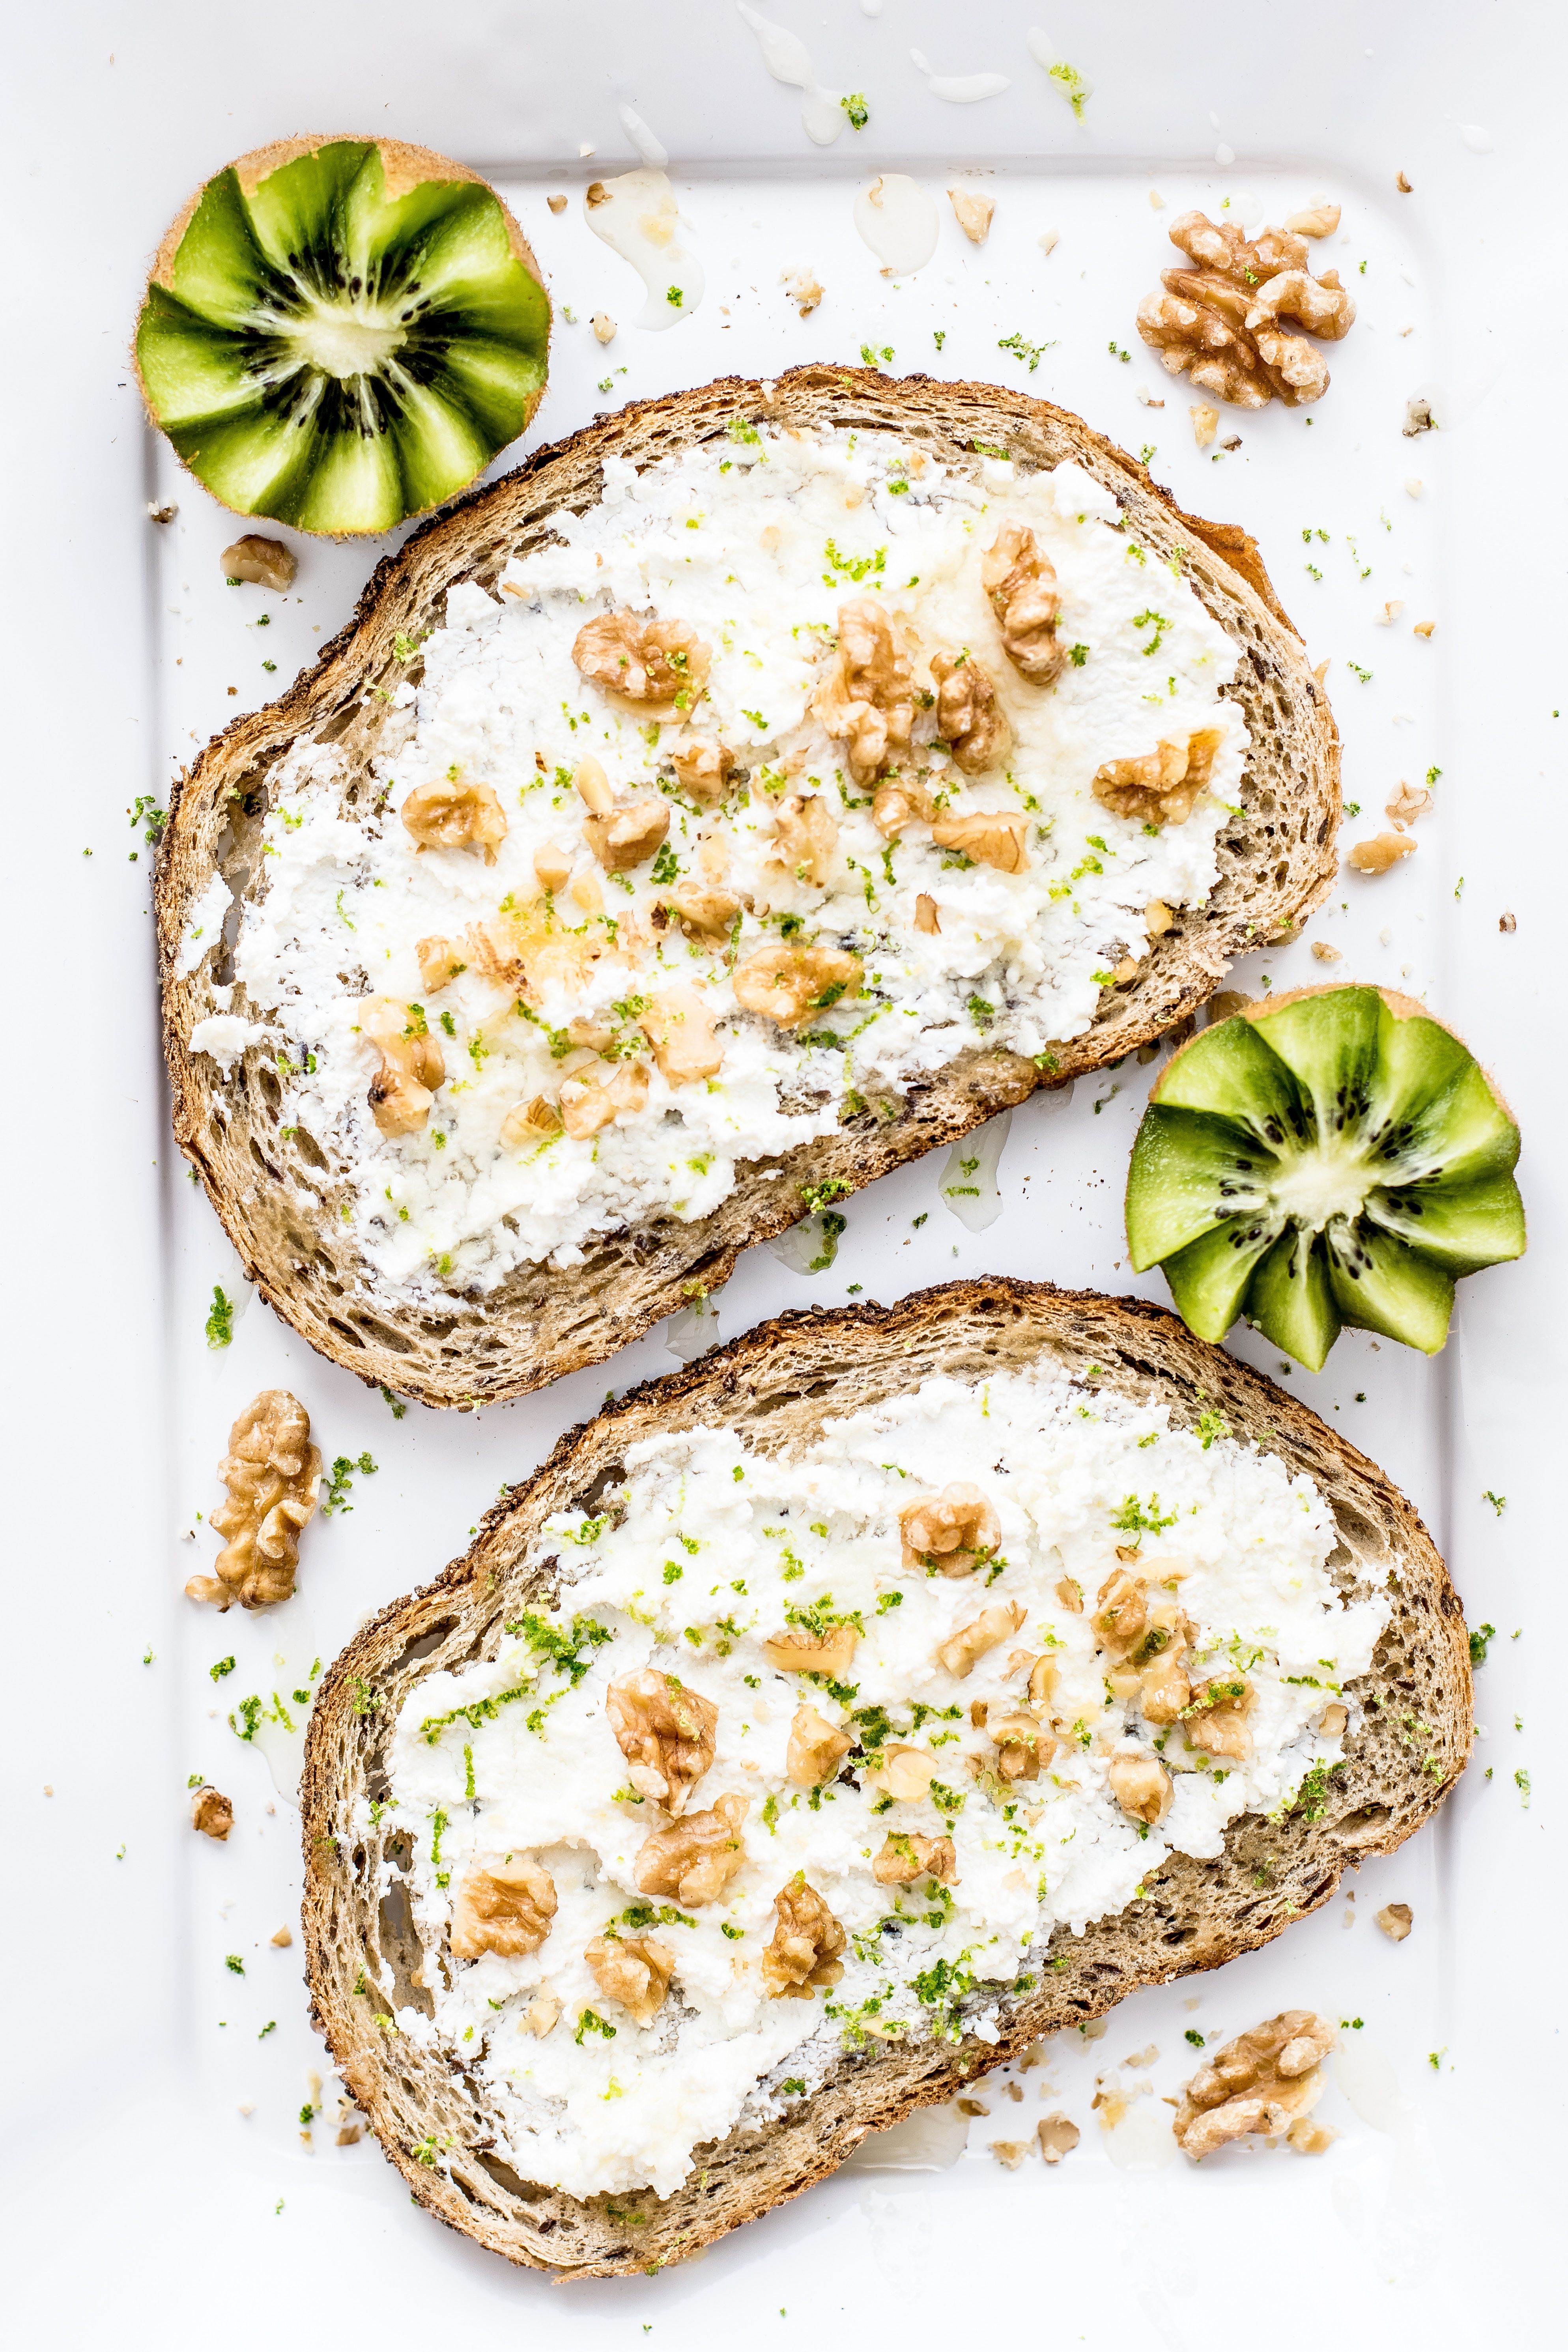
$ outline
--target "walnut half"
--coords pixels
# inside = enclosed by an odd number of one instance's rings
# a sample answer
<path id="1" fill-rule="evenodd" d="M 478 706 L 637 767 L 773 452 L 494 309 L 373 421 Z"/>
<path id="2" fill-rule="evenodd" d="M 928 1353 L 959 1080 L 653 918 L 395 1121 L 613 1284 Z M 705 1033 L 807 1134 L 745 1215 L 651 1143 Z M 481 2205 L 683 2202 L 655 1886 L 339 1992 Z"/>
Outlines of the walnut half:
<path id="1" fill-rule="evenodd" d="M 775 1902 L 777 1922 L 773 1937 L 763 1954 L 760 1971 L 769 1998 L 811 1998 L 815 1989 L 837 1984 L 844 1973 L 839 1957 L 848 1940 L 842 1927 L 817 1892 L 806 1883 L 803 1870 L 778 1893 Z"/>
<path id="2" fill-rule="evenodd" d="M 954 657 L 941 650 L 931 656 L 931 673 L 937 685 L 937 719 L 939 735 L 949 744 L 955 763 L 964 774 L 974 775 L 1005 760 L 1013 743 L 1011 725 L 997 701 L 992 678 L 983 665 L 966 651 Z"/>
<path id="3" fill-rule="evenodd" d="M 1230 2140 L 1258 2132 L 1274 2137 L 1285 2132 L 1317 2104 L 1324 2087 L 1319 2063 L 1334 2043 L 1335 2031 L 1324 2019 L 1307 2010 L 1282 2012 L 1225 2046 L 1189 2083 L 1172 2127 L 1184 2151 L 1196 2161 Z M 1292 2144 L 1300 2147 L 1304 2139 L 1292 2134 Z M 1307 2152 L 1317 2152 L 1310 2139 L 1305 2140 Z"/>
<path id="4" fill-rule="evenodd" d="M 629 1767 L 628 1779 L 639 1794 L 661 1805 L 673 1818 L 681 1815 L 692 1790 L 712 1764 L 719 1711 L 712 1702 L 654 1667 L 644 1667 L 608 1686 L 605 1702 L 612 1731 Z"/>
<path id="5" fill-rule="evenodd" d="M 732 1794 L 721 1797 L 711 1811 L 687 1816 L 670 1827 L 652 1833 L 640 1850 L 636 1865 L 636 1885 L 643 1894 L 673 1897 L 680 1904 L 693 1909 L 714 1900 L 745 1864 L 746 1855 L 742 1832 L 749 1807 L 746 1799 Z"/>
<path id="6" fill-rule="evenodd" d="M 1066 661 L 1066 650 L 1058 644 L 1055 632 L 1060 604 L 1054 569 L 1027 526 L 1004 521 L 993 544 L 982 559 L 982 584 L 990 602 L 1008 659 L 1028 683 L 1042 688 L 1053 683 Z"/>
<path id="7" fill-rule="evenodd" d="M 910 742 L 915 706 L 913 677 L 910 661 L 896 639 L 889 614 L 876 598 L 864 597 L 848 600 L 837 612 L 838 644 L 814 697 L 813 710 L 828 736 L 846 742 L 847 762 L 853 781 L 861 787 L 875 781 Z"/>
<path id="8" fill-rule="evenodd" d="M 573 661 L 585 678 L 638 706 L 646 717 L 685 718 L 703 697 L 712 654 L 689 624 L 680 621 L 643 620 L 626 611 L 598 615 L 582 626 L 573 645 Z"/>
<path id="9" fill-rule="evenodd" d="M 1285 332 L 1279 322 L 1287 319 L 1328 340 L 1342 339 L 1355 318 L 1354 305 L 1332 269 L 1310 276 L 1305 237 L 1272 227 L 1252 241 L 1234 224 L 1215 224 L 1194 210 L 1179 215 L 1170 229 L 1171 240 L 1198 267 L 1162 272 L 1163 291 L 1145 296 L 1137 314 L 1139 334 L 1160 353 L 1168 373 L 1188 372 L 1193 384 L 1235 404 L 1257 408 L 1277 396 L 1287 405 L 1303 404 L 1320 398 L 1331 381 L 1321 352 L 1302 335 Z"/>
<path id="10" fill-rule="evenodd" d="M 453 1956 L 472 1960 L 489 1951 L 511 1958 L 531 1954 L 545 1941 L 557 1908 L 556 1890 L 551 1875 L 534 1857 L 521 1853 L 469 1872 L 460 1885 L 454 1902 L 449 1943 Z"/>
<path id="11" fill-rule="evenodd" d="M 231 1426 L 228 1453 L 218 1467 L 229 1497 L 210 1517 L 209 1525 L 228 1539 L 214 1564 L 214 1575 L 192 1578 L 184 1588 L 189 1598 L 212 1601 L 224 1612 L 237 1599 L 247 1610 L 270 1605 L 291 1597 L 298 1561 L 300 1534 L 316 1509 L 321 1465 L 319 1450 L 309 1443 L 310 1421 L 305 1408 L 287 1391 L 260 1391 Z"/>

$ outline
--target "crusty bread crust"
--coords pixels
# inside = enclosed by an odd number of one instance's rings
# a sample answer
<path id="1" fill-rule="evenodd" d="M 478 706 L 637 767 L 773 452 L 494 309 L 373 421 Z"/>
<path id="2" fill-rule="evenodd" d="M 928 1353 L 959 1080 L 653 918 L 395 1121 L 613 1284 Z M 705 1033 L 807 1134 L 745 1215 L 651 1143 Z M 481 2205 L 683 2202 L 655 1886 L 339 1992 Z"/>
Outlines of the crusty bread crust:
<path id="1" fill-rule="evenodd" d="M 310 1725 L 302 1793 L 305 1947 L 314 2016 L 349 2086 L 419 2203 L 512 2262 L 581 2279 L 668 2265 L 800 2192 L 839 2165 L 865 2136 L 955 2093 L 1045 2033 L 1089 2021 L 1136 1989 L 1224 1963 L 1329 1901 L 1347 1864 L 1394 1849 L 1433 1813 L 1467 1762 L 1473 1704 L 1466 1627 L 1442 1561 L 1415 1510 L 1373 1464 L 1293 1398 L 1149 1304 L 1003 1279 L 943 1285 L 899 1304 L 780 1317 L 699 1363 L 638 1388 L 561 1441 L 547 1464 L 489 1510 L 473 1547 L 430 1586 L 390 1606 L 358 1635 L 323 1679 Z M 1277 1821 L 1248 1814 L 1230 1826 L 1219 1858 L 1173 1857 L 1148 1876 L 1146 1897 L 1075 1937 L 1063 1927 L 1053 1934 L 1040 1989 L 1004 2006 L 998 2043 L 927 2042 L 842 2057 L 822 2088 L 779 2122 L 700 2150 L 698 2168 L 679 2192 L 580 2200 L 522 2181 L 497 2158 L 486 2093 L 453 2053 L 421 2050 L 375 2021 L 408 2005 L 431 2010 L 426 1977 L 441 1963 L 422 1947 L 403 1881 L 409 1857 L 394 1812 L 367 1836 L 352 1827 L 356 1801 L 386 1795 L 386 1750 L 400 1707 L 423 1675 L 497 1654 L 505 1618 L 555 1597 L 554 1562 L 530 1576 L 521 1564 L 551 1513 L 597 1506 L 633 1443 L 658 1433 L 723 1423 L 766 1454 L 810 1442 L 827 1419 L 878 1404 L 939 1373 L 974 1382 L 1039 1362 L 1093 1391 L 1166 1404 L 1177 1427 L 1209 1411 L 1315 1480 L 1332 1506 L 1340 1538 L 1330 1570 L 1344 1596 L 1386 1588 L 1393 1612 L 1368 1674 L 1348 1687 L 1363 1716 L 1321 1797 Z M 445 2151 L 432 2167 L 412 2153 L 421 2141 Z"/>
<path id="2" fill-rule="evenodd" d="M 272 1306 L 320 1350 L 366 1380 L 433 1405 L 468 1406 L 523 1393 L 610 1355 L 682 1304 L 693 1286 L 718 1289 L 742 1250 L 799 1220 L 808 1185 L 850 1191 L 970 1129 L 1034 1091 L 1101 1068 L 1192 1015 L 1220 983 L 1233 958 L 1298 929 L 1332 882 L 1340 808 L 1339 740 L 1329 708 L 1245 533 L 1182 515 L 1140 465 L 1070 414 L 1014 392 L 814 365 L 766 385 L 736 378 L 631 407 L 530 459 L 496 486 L 470 494 L 377 568 L 353 621 L 280 700 L 216 737 L 175 792 L 158 876 L 159 948 L 175 1133 L 253 1279 Z M 266 1052 L 251 1048 L 226 1078 L 184 1043 L 232 972 L 228 945 L 184 979 L 175 971 L 186 910 L 220 868 L 237 897 L 224 935 L 232 944 L 241 899 L 260 888 L 260 835 L 274 765 L 300 737 L 336 743 L 347 763 L 341 799 L 351 814 L 372 805 L 371 759 L 403 743 L 412 721 L 376 695 L 419 673 L 395 657 L 394 641 L 440 625 L 447 589 L 461 579 L 493 588 L 506 560 L 549 541 L 548 516 L 597 502 L 605 455 L 645 464 L 723 434 L 736 416 L 801 427 L 841 425 L 907 434 L 951 465 L 976 467 L 975 445 L 1005 446 L 1026 467 L 1074 459 L 1112 490 L 1152 562 L 1177 562 L 1241 653 L 1231 697 L 1245 714 L 1253 743 L 1238 814 L 1218 838 L 1220 878 L 1205 908 L 1183 911 L 1127 985 L 1105 989 L 1090 1031 L 1057 1049 L 1054 1068 L 982 1045 L 821 1140 L 741 1167 L 734 1191 L 710 1217 L 689 1223 L 666 1215 L 600 1238 L 569 1276 L 524 1265 L 487 1297 L 454 1289 L 417 1306 L 386 1292 L 339 1217 L 350 1184 L 315 1139 L 284 1124 L 281 1088 Z"/>

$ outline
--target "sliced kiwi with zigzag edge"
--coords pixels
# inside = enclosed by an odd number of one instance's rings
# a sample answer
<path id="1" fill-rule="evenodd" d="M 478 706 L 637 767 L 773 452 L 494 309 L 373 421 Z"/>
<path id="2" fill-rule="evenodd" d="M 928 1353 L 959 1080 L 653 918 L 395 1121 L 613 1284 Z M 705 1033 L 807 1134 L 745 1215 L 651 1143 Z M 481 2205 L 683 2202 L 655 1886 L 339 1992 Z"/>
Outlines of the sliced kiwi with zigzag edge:
<path id="1" fill-rule="evenodd" d="M 1161 1263 L 1181 1316 L 1199 1337 L 1216 1342 L 1243 1314 L 1285 1352 L 1318 1370 L 1343 1326 L 1362 1327 L 1433 1354 L 1445 1344 L 1457 1278 L 1524 1252 L 1523 1205 L 1512 1173 L 1521 1144 L 1515 1121 L 1463 1043 L 1411 999 L 1371 987 L 1350 985 L 1299 992 L 1234 1016 L 1198 1035 L 1173 1059 L 1155 1085 L 1132 1151 L 1125 1207 L 1131 1262 L 1140 1272 Z"/>
<path id="2" fill-rule="evenodd" d="M 530 421 L 545 385 L 551 308 L 531 251 L 497 194 L 463 164 L 393 140 L 294 140 L 255 152 L 220 172 L 192 198 L 160 247 L 139 321 L 134 359 L 149 410 L 184 463 L 226 508 L 333 536 L 384 531 L 462 490 Z"/>

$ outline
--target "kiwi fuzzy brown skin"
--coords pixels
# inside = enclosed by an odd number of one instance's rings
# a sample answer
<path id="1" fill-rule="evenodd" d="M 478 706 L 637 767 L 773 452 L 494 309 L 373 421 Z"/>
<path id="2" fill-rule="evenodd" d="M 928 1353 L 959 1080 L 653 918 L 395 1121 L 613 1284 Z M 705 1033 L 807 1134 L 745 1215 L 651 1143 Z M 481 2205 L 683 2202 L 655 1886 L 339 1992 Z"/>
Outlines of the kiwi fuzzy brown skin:
<path id="1" fill-rule="evenodd" d="M 192 193 L 160 241 L 146 283 L 174 293 L 175 258 L 195 212 L 212 183 L 231 170 L 247 198 L 268 176 L 300 157 L 342 142 L 374 147 L 379 152 L 388 195 L 394 199 L 433 177 L 484 186 L 497 204 L 506 228 L 510 250 L 537 283 L 544 296 L 551 328 L 554 311 L 542 269 L 512 213 L 483 174 L 434 150 L 371 133 L 301 134 L 276 141 L 226 163 Z M 151 424 L 163 433 L 139 361 L 137 333 L 133 331 L 128 357 Z M 528 404 L 519 436 L 531 425 L 548 384 L 544 383 Z M 386 535 L 383 531 L 346 530 L 317 535 L 339 539 Z M 211 497 L 216 497 L 176 449 L 173 452 L 181 467 Z M 443 498 L 412 512 L 405 520 L 433 513 L 450 501 Z"/>

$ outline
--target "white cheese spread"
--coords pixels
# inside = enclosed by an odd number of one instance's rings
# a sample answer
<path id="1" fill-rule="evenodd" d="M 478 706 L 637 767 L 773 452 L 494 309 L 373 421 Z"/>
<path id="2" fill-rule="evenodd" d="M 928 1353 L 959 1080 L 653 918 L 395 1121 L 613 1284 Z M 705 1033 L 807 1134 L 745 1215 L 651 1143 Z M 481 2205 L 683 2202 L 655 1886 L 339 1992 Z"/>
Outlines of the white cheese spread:
<path id="1" fill-rule="evenodd" d="M 1086 1030 L 1112 973 L 1131 971 L 1172 909 L 1203 902 L 1216 879 L 1215 835 L 1238 792 L 1247 745 L 1239 708 L 1223 695 L 1237 650 L 1183 577 L 1131 538 L 1110 495 L 1075 464 L 1029 475 L 986 457 L 973 481 L 888 435 L 763 433 L 749 427 L 637 472 L 609 458 L 600 504 L 552 518 L 554 541 L 506 567 L 500 596 L 458 585 L 429 638 L 402 747 L 376 767 L 377 799 L 344 807 L 331 745 L 299 745 L 273 775 L 259 890 L 245 904 L 234 973 L 279 1030 L 286 1121 L 308 1132 L 353 1182 L 352 1226 L 379 1279 L 399 1295 L 494 1287 L 522 1263 L 579 1264 L 595 1237 L 652 1215 L 704 1218 L 734 1189 L 737 1168 L 807 1144 L 988 1041 L 1054 1066 L 1053 1047 Z M 915 709 L 909 745 L 870 774 L 818 713 L 847 609 L 869 599 L 911 666 Z M 687 625 L 707 656 L 706 686 L 655 716 L 583 675 L 573 652 L 586 622 L 617 614 Z M 1005 526 L 1027 531 L 1056 575 L 1059 675 L 1033 684 L 1009 656 L 982 566 Z M 1093 787 L 1103 768 L 1202 740 L 1212 749 L 1204 788 L 1166 823 L 1113 812 Z M 978 773 L 938 736 L 935 656 L 988 677 L 1011 743 Z M 747 964 L 796 949 L 837 954 L 839 974 L 794 1022 L 742 1002 Z M 616 805 L 650 807 L 666 837 L 638 865 L 605 871 L 581 789 L 587 759 Z M 362 1009 L 367 996 L 389 1009 L 425 1076 L 404 1131 L 386 1132 L 367 1098 L 384 1053 Z M 489 794 L 486 839 L 420 846 L 402 813 L 448 786 Z M 712 1049 L 683 1072 L 652 1028 L 669 991 L 682 991 L 688 1037 Z M 678 765 L 699 744 L 734 761 L 721 800 L 682 784 Z M 945 823 L 994 816 L 1007 854 L 937 839 Z M 911 793 L 901 826 L 876 806 L 888 777 Z M 706 927 L 679 911 L 694 889 L 720 910 Z M 599 1125 L 562 1112 L 599 1104 Z"/>
<path id="2" fill-rule="evenodd" d="M 460 2057 L 489 2095 L 503 2158 L 524 2177 L 580 2194 L 678 2187 L 700 2144 L 776 2116 L 818 2084 L 841 2051 L 891 2038 L 996 2038 L 999 2003 L 1038 1980 L 1050 1938 L 1135 1904 L 1166 1854 L 1218 1855 L 1226 1825 L 1246 1811 L 1279 1814 L 1342 1756 L 1342 1685 L 1366 1670 L 1388 1610 L 1380 1599 L 1343 1602 L 1324 1567 L 1337 1537 L 1323 1495 L 1278 1458 L 1229 1439 L 1217 1414 L 1179 1433 L 1165 1415 L 1043 1374 L 1017 1373 L 973 1389 L 939 1377 L 898 1402 L 838 1421 L 793 1456 L 764 1456 L 721 1427 L 660 1436 L 629 1449 L 626 1487 L 599 1517 L 552 1520 L 532 1558 L 560 1560 L 559 1613 L 518 1615 L 494 1660 L 426 1678 L 405 1705 L 389 1748 L 390 1800 L 403 1837 L 434 2009 L 401 2008 L 397 2031 Z M 639 1855 L 671 1817 L 637 1786 L 605 1706 L 611 1686 L 654 1667 L 716 1709 L 711 1758 L 689 1792 L 683 1822 L 742 1801 L 739 1873 L 709 1902 L 671 1902 L 639 1892 Z M 455 1959 L 444 1947 L 474 1874 L 526 1863 L 548 1872 L 557 1906 L 536 1949 Z M 779 1896 L 802 1876 L 844 1931 L 840 1976 L 799 1998 L 770 1995 L 764 1965 Z M 969 1573 L 944 1574 L 907 1549 L 910 1505 L 967 1481 L 994 1513 L 993 1536 Z M 647 2025 L 605 1994 L 586 1949 L 605 1935 L 657 1937 L 673 1964 L 668 1988 Z M 806 1705 L 840 1736 L 822 1787 L 792 1777 L 792 1727 Z M 836 1631 L 849 1645 L 834 1673 L 778 1668 L 763 1644 L 783 1633 L 815 1639 Z M 1174 1634 L 1129 1643 L 1105 1624 L 1131 1588 Z M 1168 1773 L 1163 1818 L 1140 1819 L 1119 1799 L 1119 1772 Z M 1039 1727 L 1038 1771 L 1009 1780 L 998 1762 L 1029 1706 Z M 973 1659 L 949 1648 L 987 1609 L 1008 1613 L 1012 1629 Z M 899 1843 L 946 1872 L 890 1883 L 873 1869 Z M 1156 1705 L 1151 1678 L 1176 1660 L 1186 1674 L 1187 1708 Z M 893 1797 L 877 1784 L 910 1750 L 920 1795 Z M 1237 1709 L 1228 1739 L 1204 1708 L 1216 1690 Z"/>

